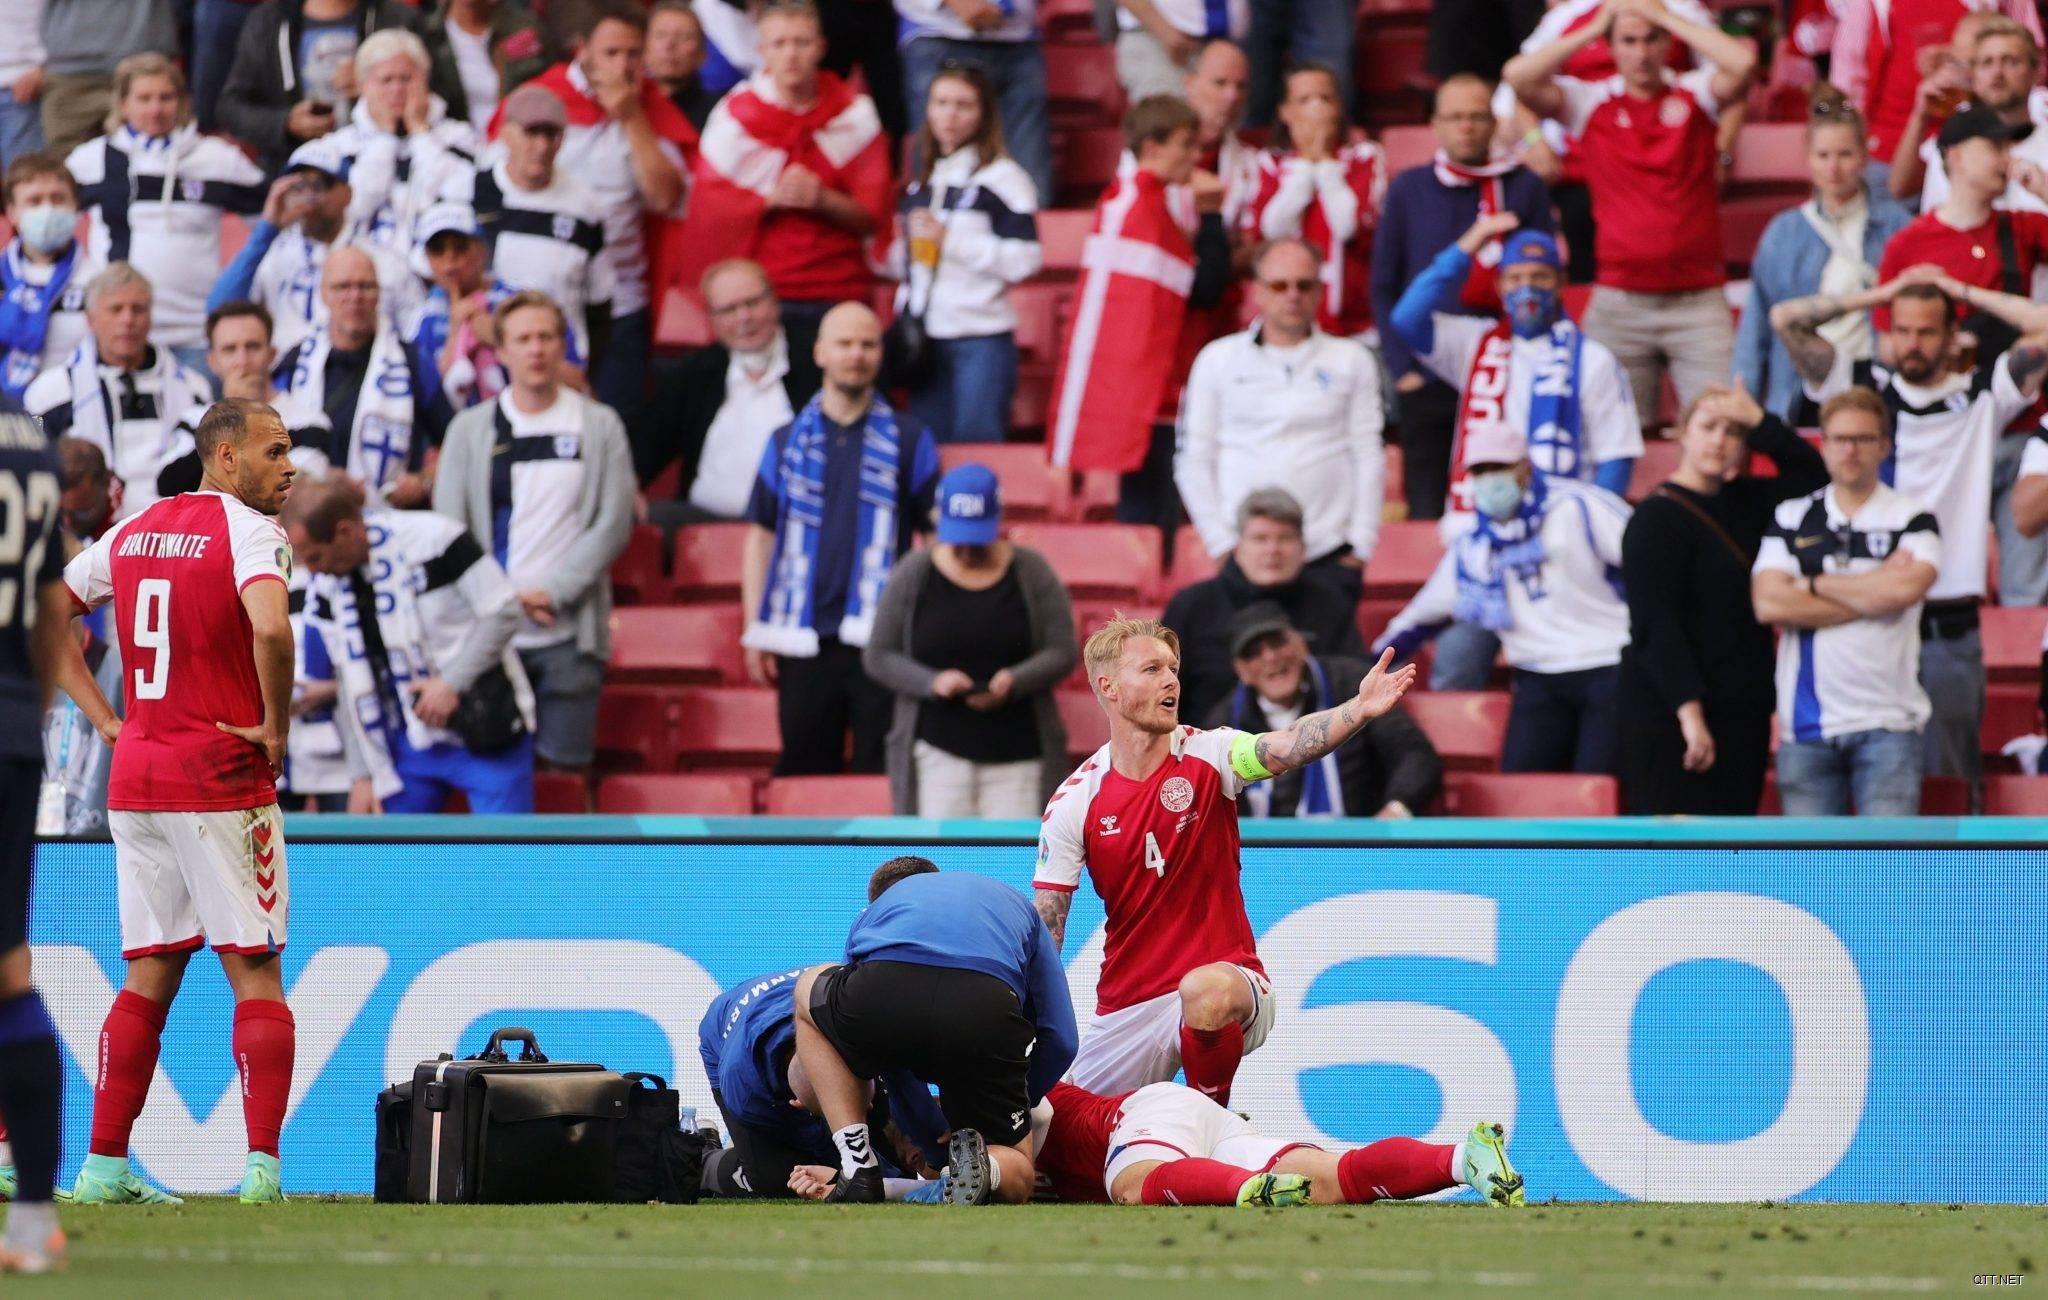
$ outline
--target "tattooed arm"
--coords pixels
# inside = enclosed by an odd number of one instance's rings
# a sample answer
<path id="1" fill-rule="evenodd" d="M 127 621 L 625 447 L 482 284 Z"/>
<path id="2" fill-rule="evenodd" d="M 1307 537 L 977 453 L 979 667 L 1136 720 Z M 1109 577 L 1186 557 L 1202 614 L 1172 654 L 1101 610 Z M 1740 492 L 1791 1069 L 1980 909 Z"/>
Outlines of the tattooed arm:
<path id="1" fill-rule="evenodd" d="M 1056 952 L 1063 948 L 1064 934 L 1073 899 L 1071 891 L 1038 888 L 1033 890 L 1033 906 L 1049 932 L 1053 947 Z"/>
<path id="2" fill-rule="evenodd" d="M 1834 344 L 1818 334 L 1819 327 L 1849 313 L 1863 311 L 1891 301 L 1904 286 L 1917 283 L 1938 284 L 1947 275 L 1938 267 L 1923 264 L 1909 269 L 1885 284 L 1856 294 L 1841 296 L 1818 294 L 1782 302 L 1771 308 L 1770 323 L 1787 349 L 1798 373 L 1807 386 L 1816 388 L 1825 383 L 1837 362 Z"/>
<path id="3" fill-rule="evenodd" d="M 1412 664 L 1390 673 L 1394 652 L 1389 647 L 1361 682 L 1357 695 L 1334 708 L 1303 716 L 1286 728 L 1257 735 L 1253 745 L 1258 765 L 1271 775 L 1311 765 L 1352 737 L 1368 722 L 1390 711 L 1416 679 L 1416 667 Z"/>

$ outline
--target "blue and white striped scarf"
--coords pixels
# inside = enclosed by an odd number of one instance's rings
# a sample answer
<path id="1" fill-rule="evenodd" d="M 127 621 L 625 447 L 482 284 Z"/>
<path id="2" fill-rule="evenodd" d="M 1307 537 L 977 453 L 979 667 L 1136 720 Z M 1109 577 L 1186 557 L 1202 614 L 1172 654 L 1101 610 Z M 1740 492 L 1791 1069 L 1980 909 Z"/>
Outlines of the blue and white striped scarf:
<path id="1" fill-rule="evenodd" d="M 1475 514 L 1475 525 L 1470 538 L 1459 542 L 1456 553 L 1457 598 L 1453 619 L 1501 632 L 1513 626 L 1505 585 L 1509 570 L 1526 580 L 1538 573 L 1547 559 L 1541 533 L 1547 502 L 1543 474 L 1535 474 L 1516 514 L 1505 520 L 1494 520 L 1482 512 Z M 1467 562 L 1471 540 L 1481 544 L 1485 561 L 1484 569 L 1476 572 Z"/>
<path id="2" fill-rule="evenodd" d="M 25 257 L 18 239 L 8 244 L 0 261 L 0 349 L 4 349 L 4 361 L 0 361 L 0 389 L 18 400 L 42 369 L 42 358 L 51 319 L 63 298 L 81 252 L 75 240 L 54 267 L 47 283 L 38 286 L 28 280 L 24 271 Z"/>
<path id="3" fill-rule="evenodd" d="M 775 550 L 762 603 L 742 641 L 747 647 L 789 657 L 814 657 L 821 637 L 813 622 L 815 582 L 820 562 L 853 564 L 845 612 L 836 634 L 843 644 L 864 648 L 871 635 L 874 613 L 896 557 L 899 470 L 902 454 L 899 426 L 891 406 L 877 393 L 872 399 L 863 425 L 854 557 L 822 557 L 817 553 L 824 513 L 827 437 L 820 396 L 814 396 L 795 417 L 780 457 L 781 496 Z"/>

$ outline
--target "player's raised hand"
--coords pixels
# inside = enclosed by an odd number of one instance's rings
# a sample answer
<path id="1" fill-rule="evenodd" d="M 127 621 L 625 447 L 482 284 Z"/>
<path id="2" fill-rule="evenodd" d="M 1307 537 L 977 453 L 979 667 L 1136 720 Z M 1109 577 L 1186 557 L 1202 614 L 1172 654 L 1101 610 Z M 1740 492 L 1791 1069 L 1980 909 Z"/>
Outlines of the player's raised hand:
<path id="1" fill-rule="evenodd" d="M 282 773 L 286 747 L 286 738 L 283 732 L 272 733 L 261 726 L 242 727 L 217 721 L 216 726 L 222 732 L 244 740 L 264 750 L 267 759 L 274 771 Z"/>
<path id="2" fill-rule="evenodd" d="M 1397 670 L 1390 671 L 1394 658 L 1394 650 L 1390 645 L 1382 654 L 1379 660 L 1360 683 L 1357 698 L 1367 719 L 1382 716 L 1391 710 L 1412 686 L 1417 676 L 1417 666 L 1411 663 Z"/>

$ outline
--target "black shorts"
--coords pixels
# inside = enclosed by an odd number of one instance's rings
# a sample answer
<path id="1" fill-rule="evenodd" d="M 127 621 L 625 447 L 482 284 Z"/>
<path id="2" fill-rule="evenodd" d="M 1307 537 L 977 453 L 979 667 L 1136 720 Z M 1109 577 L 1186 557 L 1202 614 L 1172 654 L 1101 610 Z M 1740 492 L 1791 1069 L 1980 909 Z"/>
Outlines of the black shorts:
<path id="1" fill-rule="evenodd" d="M 35 825 L 42 778 L 42 763 L 27 759 L 0 759 L 0 955 L 26 943 L 35 841 Z"/>
<path id="2" fill-rule="evenodd" d="M 815 980 L 809 1004 L 813 1020 L 855 1075 L 871 1079 L 893 1070 L 905 1070 L 940 1089 L 940 1106 L 952 1128 L 976 1128 L 989 1143 L 1016 1145 L 1029 1134 L 1028 1062 L 1037 1029 L 1022 1015 L 1018 997 L 1002 979 L 974 971 L 887 961 L 830 967 Z"/>

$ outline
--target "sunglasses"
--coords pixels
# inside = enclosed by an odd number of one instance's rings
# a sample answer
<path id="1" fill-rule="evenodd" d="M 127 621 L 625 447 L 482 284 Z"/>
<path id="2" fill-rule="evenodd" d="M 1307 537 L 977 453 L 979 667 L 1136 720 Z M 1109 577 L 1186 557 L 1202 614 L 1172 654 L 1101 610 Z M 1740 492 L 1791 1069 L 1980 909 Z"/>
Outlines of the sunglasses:
<path id="1" fill-rule="evenodd" d="M 1261 281 L 1261 286 L 1270 293 L 1281 294 L 1291 291 L 1302 294 L 1309 294 L 1321 288 L 1321 282 L 1313 277 L 1301 279 L 1277 279 Z"/>

